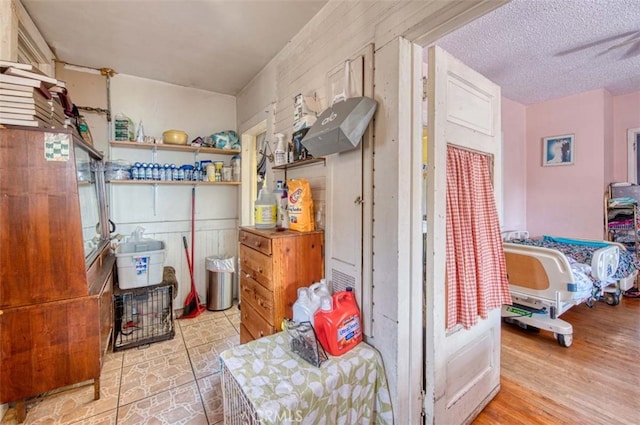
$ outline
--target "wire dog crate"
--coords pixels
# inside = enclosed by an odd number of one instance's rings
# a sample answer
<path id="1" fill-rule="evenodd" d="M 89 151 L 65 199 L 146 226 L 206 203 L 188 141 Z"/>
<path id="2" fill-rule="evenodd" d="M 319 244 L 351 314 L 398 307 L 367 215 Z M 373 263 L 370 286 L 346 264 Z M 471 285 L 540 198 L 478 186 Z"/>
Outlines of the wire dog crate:
<path id="1" fill-rule="evenodd" d="M 175 331 L 173 319 L 173 285 L 161 284 L 153 287 L 139 288 L 114 293 L 114 312 L 115 324 L 114 328 L 115 334 L 113 346 L 114 352 L 171 339 L 175 336 Z"/>
<path id="2" fill-rule="evenodd" d="M 259 425 L 261 422 L 254 407 L 244 393 L 242 389 L 222 360 L 221 360 L 224 415 L 224 425 Z"/>

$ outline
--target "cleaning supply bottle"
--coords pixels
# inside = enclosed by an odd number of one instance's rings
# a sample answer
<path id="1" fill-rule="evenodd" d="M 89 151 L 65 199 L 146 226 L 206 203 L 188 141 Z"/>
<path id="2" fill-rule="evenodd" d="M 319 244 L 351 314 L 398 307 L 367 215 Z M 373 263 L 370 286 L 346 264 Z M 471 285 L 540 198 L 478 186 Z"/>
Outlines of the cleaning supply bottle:
<path id="1" fill-rule="evenodd" d="M 276 207 L 274 195 L 269 190 L 265 181 L 260 191 L 257 199 L 255 203 L 255 210 L 254 208 L 255 216 L 255 227 L 258 229 L 268 229 L 276 227 Z"/>
<path id="2" fill-rule="evenodd" d="M 331 297 L 331 293 L 326 283 L 326 281 L 324 278 L 317 282 L 312 284 L 309 288 L 309 296 L 312 309 L 314 313 L 320 309 L 321 304 L 321 300 L 323 296 L 327 296 Z"/>
<path id="3" fill-rule="evenodd" d="M 274 190 L 274 196 L 276 204 L 276 227 L 283 227 L 282 224 L 283 213 L 281 204 L 281 200 L 284 190 L 285 192 L 284 186 L 284 182 L 281 180 L 277 180 L 276 184 L 276 188 Z"/>
<path id="4" fill-rule="evenodd" d="M 322 296 L 320 309 L 316 312 L 314 320 L 316 333 L 321 344 L 325 351 L 334 356 L 340 356 L 350 350 L 362 341 L 362 332 L 360 312 L 355 301 L 355 297 L 351 287 L 346 290 L 335 293 L 332 298 L 328 296 Z"/>
<path id="5" fill-rule="evenodd" d="M 287 189 L 285 184 L 282 180 L 278 180 L 276 189 L 274 192 L 276 200 L 277 208 L 277 226 L 287 229 L 289 228 L 288 201 L 288 194 Z"/>
<path id="6" fill-rule="evenodd" d="M 275 166 L 283 165 L 287 163 L 287 159 L 284 138 L 284 134 L 278 133 L 274 135 L 277 139 L 276 147 L 274 153 L 274 161 Z"/>
<path id="7" fill-rule="evenodd" d="M 307 322 L 311 322 L 313 327 L 314 321 L 314 316 L 311 310 L 311 306 L 309 293 L 309 289 L 305 287 L 300 287 L 297 292 L 298 296 L 296 300 L 293 305 L 293 320 L 298 323 Z"/>

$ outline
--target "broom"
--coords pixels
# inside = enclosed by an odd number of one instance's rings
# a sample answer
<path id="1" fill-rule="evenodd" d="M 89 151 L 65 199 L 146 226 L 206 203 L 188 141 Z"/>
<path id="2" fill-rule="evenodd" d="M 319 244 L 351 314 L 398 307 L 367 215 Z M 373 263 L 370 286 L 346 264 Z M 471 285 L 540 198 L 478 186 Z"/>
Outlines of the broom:
<path id="1" fill-rule="evenodd" d="M 194 269 L 195 227 L 195 186 L 192 190 L 191 221 L 191 238 L 192 240 L 191 253 L 190 257 L 186 237 L 183 236 L 183 242 L 191 279 L 191 290 L 186 299 L 182 317 L 187 318 L 192 318 L 196 317 L 205 310 L 205 307 L 201 306 L 195 285 L 194 273 Z"/>
<path id="2" fill-rule="evenodd" d="M 187 296 L 185 302 L 183 310 L 183 314 L 180 318 L 194 318 L 196 317 L 205 310 L 205 307 L 200 305 L 198 294 L 196 289 L 193 271 L 193 266 L 190 258 L 188 249 L 187 240 L 185 236 L 183 236 L 183 242 L 190 274 L 191 284 L 191 290 Z"/>

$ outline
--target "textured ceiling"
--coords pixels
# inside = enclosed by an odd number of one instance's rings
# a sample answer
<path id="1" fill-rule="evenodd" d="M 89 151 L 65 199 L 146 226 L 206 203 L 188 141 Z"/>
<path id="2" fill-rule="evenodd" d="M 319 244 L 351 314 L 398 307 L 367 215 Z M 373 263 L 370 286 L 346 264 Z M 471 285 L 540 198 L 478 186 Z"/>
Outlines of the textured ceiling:
<path id="1" fill-rule="evenodd" d="M 234 95 L 248 83 L 324 5 L 327 1 L 213 0 L 116 1 L 112 0 L 22 0 L 24 6 L 60 61 L 95 68 L 109 67 L 121 73 Z"/>
<path id="2" fill-rule="evenodd" d="M 465 63 L 501 86 L 503 95 L 520 103 L 529 104 L 605 87 L 613 96 L 640 90 L 640 0 L 514 0 L 509 3 L 439 40 L 437 44 Z"/>

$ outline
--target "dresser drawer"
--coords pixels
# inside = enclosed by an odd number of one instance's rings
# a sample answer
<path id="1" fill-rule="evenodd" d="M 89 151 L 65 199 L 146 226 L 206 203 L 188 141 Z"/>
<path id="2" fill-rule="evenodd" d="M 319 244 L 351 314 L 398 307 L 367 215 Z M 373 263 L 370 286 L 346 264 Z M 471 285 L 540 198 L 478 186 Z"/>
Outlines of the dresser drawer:
<path id="1" fill-rule="evenodd" d="M 241 306 L 241 325 L 244 325 L 251 335 L 258 338 L 275 333 L 275 328 L 264 320 L 255 310 L 250 303 L 242 301 Z"/>
<path id="2" fill-rule="evenodd" d="M 241 230 L 239 234 L 239 239 L 241 244 L 248 246 L 269 256 L 272 254 L 271 240 L 268 238 L 242 230 Z"/>
<path id="3" fill-rule="evenodd" d="M 247 329 L 244 325 L 240 324 L 240 344 L 244 344 L 253 340 L 256 339 Z"/>
<path id="4" fill-rule="evenodd" d="M 252 278 L 268 289 L 273 291 L 272 270 L 272 258 L 254 250 L 246 247 L 245 245 L 240 245 L 241 270 L 243 276 Z"/>
<path id="5" fill-rule="evenodd" d="M 274 308 L 273 293 L 252 279 L 243 275 L 241 278 L 241 299 L 251 304 L 251 305 L 266 321 L 272 325 L 274 325 Z"/>

